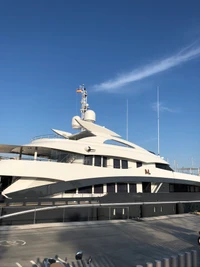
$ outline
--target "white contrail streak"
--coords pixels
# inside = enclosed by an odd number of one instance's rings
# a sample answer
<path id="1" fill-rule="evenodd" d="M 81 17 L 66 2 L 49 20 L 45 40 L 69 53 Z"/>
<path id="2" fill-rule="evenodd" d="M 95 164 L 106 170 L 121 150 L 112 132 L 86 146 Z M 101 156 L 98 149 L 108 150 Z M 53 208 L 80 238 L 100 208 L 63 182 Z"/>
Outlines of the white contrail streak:
<path id="1" fill-rule="evenodd" d="M 194 43 L 187 47 L 186 47 L 180 51 L 175 55 L 172 56 L 150 64 L 144 66 L 134 70 L 130 72 L 119 76 L 115 78 L 99 84 L 94 85 L 93 88 L 96 91 L 113 91 L 117 88 L 119 88 L 129 83 L 141 80 L 148 77 L 167 70 L 173 67 L 174 67 L 191 60 L 200 56 L 200 46 L 198 46 L 194 47 Z"/>

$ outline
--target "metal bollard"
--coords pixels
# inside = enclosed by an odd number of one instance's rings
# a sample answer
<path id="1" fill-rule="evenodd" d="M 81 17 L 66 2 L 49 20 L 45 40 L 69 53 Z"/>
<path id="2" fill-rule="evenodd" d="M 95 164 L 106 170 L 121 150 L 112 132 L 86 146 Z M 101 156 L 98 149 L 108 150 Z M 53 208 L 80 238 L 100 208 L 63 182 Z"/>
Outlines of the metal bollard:
<path id="1" fill-rule="evenodd" d="M 178 254 L 178 257 L 179 267 L 185 267 L 185 259 L 184 254 Z"/>
<path id="2" fill-rule="evenodd" d="M 170 262 L 169 258 L 165 258 L 163 259 L 164 263 L 164 267 L 170 267 Z"/>
<path id="3" fill-rule="evenodd" d="M 146 267 L 153 267 L 153 263 L 151 263 L 147 262 L 146 265 Z"/>
<path id="4" fill-rule="evenodd" d="M 197 267 L 197 251 L 196 250 L 192 250 L 192 265 L 193 267 Z"/>
<path id="5" fill-rule="evenodd" d="M 190 252 L 185 252 L 185 257 L 186 267 L 192 267 L 191 254 Z"/>
<path id="6" fill-rule="evenodd" d="M 155 260 L 155 267 L 162 267 L 162 265 L 161 261 L 157 260 Z"/>
<path id="7" fill-rule="evenodd" d="M 171 267 L 178 267 L 178 265 L 177 256 L 171 256 Z"/>

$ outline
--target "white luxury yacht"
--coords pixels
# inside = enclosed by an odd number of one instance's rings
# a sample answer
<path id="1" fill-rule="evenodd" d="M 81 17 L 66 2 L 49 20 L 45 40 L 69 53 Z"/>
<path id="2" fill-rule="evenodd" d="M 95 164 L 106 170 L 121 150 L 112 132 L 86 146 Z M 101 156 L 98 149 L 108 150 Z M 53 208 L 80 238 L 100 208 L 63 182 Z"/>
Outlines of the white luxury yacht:
<path id="1" fill-rule="evenodd" d="M 96 118 L 95 112 L 89 109 L 87 102 L 87 92 L 83 85 L 76 91 L 82 95 L 81 104 L 81 117 L 77 116 L 72 118 L 72 128 L 80 131 L 75 134 L 59 130 L 52 129 L 56 135 L 53 137 L 46 136 L 35 138 L 28 144 L 22 145 L 0 145 L 0 153 L 13 153 L 14 157 L 7 158 L 1 157 L 0 164 L 1 193 L 4 197 L 13 199 L 35 197 L 61 198 L 89 196 L 87 197 L 103 197 L 110 194 L 115 195 L 127 195 L 141 193 L 168 193 L 168 198 L 170 201 L 170 194 L 176 192 L 183 193 L 190 192 L 191 200 L 193 194 L 200 192 L 200 177 L 194 175 L 179 173 L 172 170 L 168 163 L 160 157 L 131 142 L 124 140 L 116 133 L 102 126 L 95 124 Z"/>

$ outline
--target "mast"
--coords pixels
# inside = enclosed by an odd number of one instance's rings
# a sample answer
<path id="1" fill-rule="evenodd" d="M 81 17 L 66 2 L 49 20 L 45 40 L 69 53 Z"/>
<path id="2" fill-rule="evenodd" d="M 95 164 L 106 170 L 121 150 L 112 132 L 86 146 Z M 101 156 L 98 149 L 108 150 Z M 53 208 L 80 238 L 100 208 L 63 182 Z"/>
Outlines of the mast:
<path id="1" fill-rule="evenodd" d="M 82 94 L 81 103 L 81 110 L 80 108 L 81 115 L 81 119 L 84 120 L 85 116 L 85 112 L 86 112 L 89 106 L 89 104 L 87 102 L 87 91 L 85 87 L 84 88 L 84 84 L 82 85 L 81 85 L 78 87 L 80 88 L 75 91 Z"/>
<path id="2" fill-rule="evenodd" d="M 160 111 L 159 96 L 159 85 L 157 88 L 157 129 L 158 139 L 157 137 L 158 143 L 158 156 L 160 156 Z"/>
<path id="3" fill-rule="evenodd" d="M 128 142 L 128 98 L 127 100 L 127 104 L 126 117 L 126 139 Z"/>

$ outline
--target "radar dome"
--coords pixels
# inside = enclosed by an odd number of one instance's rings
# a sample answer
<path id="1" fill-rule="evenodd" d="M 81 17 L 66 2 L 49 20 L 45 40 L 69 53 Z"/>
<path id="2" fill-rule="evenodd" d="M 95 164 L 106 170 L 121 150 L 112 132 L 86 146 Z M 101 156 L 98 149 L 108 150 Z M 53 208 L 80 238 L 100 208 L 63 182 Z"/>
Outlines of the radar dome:
<path id="1" fill-rule="evenodd" d="M 72 119 L 72 128 L 75 129 L 81 129 L 81 127 L 77 121 L 75 120 L 80 120 L 82 119 L 78 116 L 74 116 Z"/>
<path id="2" fill-rule="evenodd" d="M 85 112 L 84 119 L 86 121 L 93 122 L 93 124 L 96 120 L 96 115 L 94 111 L 92 110 L 88 110 Z"/>

